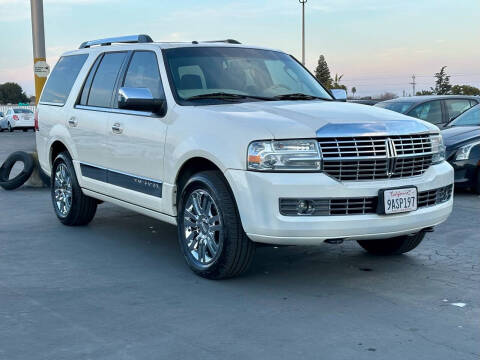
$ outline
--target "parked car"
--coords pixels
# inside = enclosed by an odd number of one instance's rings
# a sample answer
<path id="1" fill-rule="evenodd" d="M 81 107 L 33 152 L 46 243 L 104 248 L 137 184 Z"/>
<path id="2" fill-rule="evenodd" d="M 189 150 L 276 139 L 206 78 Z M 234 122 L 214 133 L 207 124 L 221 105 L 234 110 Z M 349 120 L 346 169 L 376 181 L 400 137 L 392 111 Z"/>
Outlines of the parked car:
<path id="1" fill-rule="evenodd" d="M 455 171 L 455 184 L 458 186 L 471 188 L 480 194 L 480 104 L 466 111 L 448 124 L 446 129 L 442 131 L 446 146 L 447 160 L 453 167 Z"/>
<path id="2" fill-rule="evenodd" d="M 413 250 L 434 226 L 446 220 L 452 210 L 453 168 L 444 160 L 445 150 L 439 130 L 435 125 L 383 109 L 343 102 L 347 93 L 336 91 L 336 99 L 293 57 L 280 51 L 243 45 L 231 40 L 223 42 L 155 43 L 145 35 L 84 42 L 78 50 L 65 53 L 52 71 L 40 99 L 36 142 L 41 169 L 52 176 L 52 203 L 59 221 L 68 226 L 88 224 L 94 217 L 99 201 L 108 201 L 158 219 L 177 225 L 179 243 L 187 263 L 194 272 L 204 277 L 216 279 L 239 275 L 250 266 L 257 243 L 293 245 L 340 243 L 345 240 L 355 240 L 368 252 L 384 255 L 399 254 Z"/>
<path id="3" fill-rule="evenodd" d="M 471 107 L 480 103 L 480 97 L 476 96 L 450 95 L 432 95 L 430 96 L 425 96 L 403 97 L 385 101 L 375 104 L 374 106 L 394 111 L 423 120 L 427 121 L 440 127 L 442 127 L 451 120 Z"/>
<path id="4" fill-rule="evenodd" d="M 0 131 L 7 130 L 12 133 L 15 129 L 20 129 L 26 131 L 29 129 L 34 129 L 34 114 L 31 110 L 22 108 L 10 108 L 6 113 L 4 118 L 0 120 Z"/>

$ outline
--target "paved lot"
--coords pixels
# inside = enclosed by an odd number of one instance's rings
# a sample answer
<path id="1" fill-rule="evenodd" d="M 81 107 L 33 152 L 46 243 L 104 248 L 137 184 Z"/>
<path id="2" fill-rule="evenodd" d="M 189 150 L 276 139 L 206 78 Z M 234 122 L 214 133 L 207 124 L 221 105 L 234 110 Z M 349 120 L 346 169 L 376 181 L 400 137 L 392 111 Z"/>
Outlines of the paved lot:
<path id="1" fill-rule="evenodd" d="M 223 359 L 446 359 L 451 360 L 480 359 L 480 197 L 467 193 L 457 193 L 454 214 L 415 251 L 405 256 L 382 258 L 367 255 L 354 243 L 312 247 L 259 248 L 252 270 L 242 278 L 217 282 L 199 279 L 185 266 L 176 242 L 175 228 L 152 219 L 106 204 L 100 206 L 96 218 L 88 227 L 72 228 L 63 226 L 55 219 L 47 189 L 23 188 L 12 192 L 0 191 L 0 359 Z M 0 162 L 14 149 L 32 149 L 33 133 L 4 134 L 0 135 Z M 452 303 L 465 303 L 463 308 Z"/>

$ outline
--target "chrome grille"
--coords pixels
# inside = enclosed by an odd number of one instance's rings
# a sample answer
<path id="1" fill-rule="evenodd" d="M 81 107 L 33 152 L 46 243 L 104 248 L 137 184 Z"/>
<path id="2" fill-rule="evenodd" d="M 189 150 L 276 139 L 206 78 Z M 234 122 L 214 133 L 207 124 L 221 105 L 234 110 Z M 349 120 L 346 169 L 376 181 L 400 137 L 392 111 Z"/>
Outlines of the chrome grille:
<path id="1" fill-rule="evenodd" d="M 314 212 L 307 215 L 312 216 L 347 215 L 375 214 L 377 210 L 378 197 L 339 198 L 328 198 L 306 199 L 313 202 L 315 208 Z M 453 185 L 448 186 L 421 192 L 418 193 L 418 200 L 417 209 L 440 204 L 450 200 L 452 195 Z M 288 216 L 308 216 L 306 215 L 299 215 L 296 208 L 297 204 L 300 199 L 294 198 L 281 198 L 279 202 L 279 207 L 281 215 Z"/>
<path id="2" fill-rule="evenodd" d="M 415 176 L 423 174 L 431 164 L 432 158 L 432 149 L 429 134 L 416 134 L 418 135 L 359 137 L 325 138 L 318 139 L 323 158 L 323 171 L 333 177 L 341 181 L 372 180 L 391 178 L 399 178 Z"/>

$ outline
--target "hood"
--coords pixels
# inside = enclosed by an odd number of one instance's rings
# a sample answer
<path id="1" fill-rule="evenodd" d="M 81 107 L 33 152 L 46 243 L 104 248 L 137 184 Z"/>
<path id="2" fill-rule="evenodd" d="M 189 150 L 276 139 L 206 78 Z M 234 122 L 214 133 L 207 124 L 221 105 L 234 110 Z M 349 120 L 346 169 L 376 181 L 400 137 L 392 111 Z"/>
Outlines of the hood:
<path id="1" fill-rule="evenodd" d="M 391 111 L 376 107 L 358 104 L 326 101 L 274 101 L 270 102 L 254 102 L 208 106 L 200 107 L 211 116 L 218 116 L 245 121 L 251 121 L 252 126 L 264 126 L 276 139 L 297 138 L 309 138 L 335 136 L 383 135 L 404 134 L 427 132 L 440 132 L 437 127 L 429 123 Z"/>
<path id="2" fill-rule="evenodd" d="M 454 147 L 458 144 L 462 143 L 475 138 L 480 138 L 480 126 L 459 126 L 455 127 L 451 127 L 441 131 L 444 141 L 445 145 L 448 147 Z"/>

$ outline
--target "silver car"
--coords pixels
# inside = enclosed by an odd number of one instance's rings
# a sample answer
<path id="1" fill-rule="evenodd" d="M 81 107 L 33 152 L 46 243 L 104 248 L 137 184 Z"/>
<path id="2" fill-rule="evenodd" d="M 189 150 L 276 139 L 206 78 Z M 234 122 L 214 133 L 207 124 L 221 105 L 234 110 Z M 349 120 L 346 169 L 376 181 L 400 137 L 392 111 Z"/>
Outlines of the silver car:
<path id="1" fill-rule="evenodd" d="M 29 129 L 34 129 L 34 115 L 33 111 L 29 109 L 17 108 L 12 108 L 7 111 L 4 117 L 0 119 L 0 131 L 9 130 L 7 131 L 12 132 L 16 129 L 21 129 L 25 131 Z"/>

